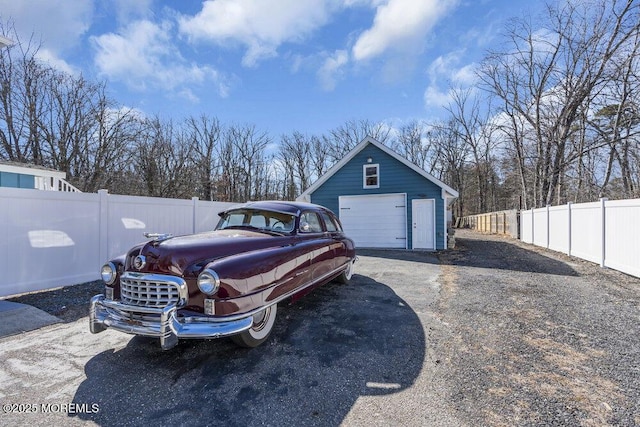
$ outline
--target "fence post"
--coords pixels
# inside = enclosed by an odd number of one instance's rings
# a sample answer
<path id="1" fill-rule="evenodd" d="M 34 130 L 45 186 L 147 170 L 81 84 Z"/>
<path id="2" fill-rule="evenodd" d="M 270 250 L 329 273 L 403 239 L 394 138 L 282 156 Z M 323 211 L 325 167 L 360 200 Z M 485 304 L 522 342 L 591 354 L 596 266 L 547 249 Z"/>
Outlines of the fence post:
<path id="1" fill-rule="evenodd" d="M 502 234 L 508 234 L 507 231 L 507 213 L 505 212 L 503 212 L 502 217 L 503 221 L 502 222 Z"/>
<path id="2" fill-rule="evenodd" d="M 606 246 L 606 220 L 605 222 L 606 216 L 606 204 L 607 198 L 600 198 L 601 222 L 601 259 L 600 266 L 605 268 Z"/>
<path id="3" fill-rule="evenodd" d="M 192 232 L 194 235 L 197 231 L 196 229 L 197 227 L 197 210 L 199 197 L 192 197 Z"/>
<path id="4" fill-rule="evenodd" d="M 572 202 L 568 202 L 567 205 L 567 209 L 568 229 L 568 242 L 567 255 L 571 257 L 571 249 L 572 231 L 571 227 L 572 225 L 571 220 L 572 222 L 572 209 L 571 211 Z"/>
<path id="5" fill-rule="evenodd" d="M 535 244 L 535 221 L 534 208 L 532 207 L 530 211 L 531 211 L 531 242 L 534 246 Z"/>
<path id="6" fill-rule="evenodd" d="M 102 265 L 109 257 L 109 231 L 108 227 L 109 219 L 109 203 L 108 190 L 102 189 L 98 191 L 99 199 L 98 216 L 99 232 L 98 267 Z"/>
<path id="7" fill-rule="evenodd" d="M 546 248 L 549 249 L 550 231 L 550 205 L 546 205 L 546 224 L 547 228 L 546 235 Z"/>

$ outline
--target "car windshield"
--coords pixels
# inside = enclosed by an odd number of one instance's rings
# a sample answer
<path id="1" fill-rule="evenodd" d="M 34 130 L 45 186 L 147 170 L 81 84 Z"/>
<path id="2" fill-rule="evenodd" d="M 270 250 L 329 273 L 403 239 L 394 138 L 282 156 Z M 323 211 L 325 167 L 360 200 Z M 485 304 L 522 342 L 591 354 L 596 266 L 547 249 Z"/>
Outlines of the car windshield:
<path id="1" fill-rule="evenodd" d="M 279 233 L 289 233 L 293 231 L 295 222 L 295 217 L 289 214 L 265 210 L 245 209 L 236 209 L 224 213 L 221 218 L 215 230 L 220 230 L 234 228 L 246 228 L 257 229 L 261 231 Z"/>

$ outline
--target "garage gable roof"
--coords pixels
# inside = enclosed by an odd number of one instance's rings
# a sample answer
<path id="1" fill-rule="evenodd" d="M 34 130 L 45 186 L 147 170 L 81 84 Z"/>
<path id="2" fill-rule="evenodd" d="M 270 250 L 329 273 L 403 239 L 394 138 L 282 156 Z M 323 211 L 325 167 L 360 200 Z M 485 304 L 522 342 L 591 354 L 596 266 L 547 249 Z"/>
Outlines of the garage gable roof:
<path id="1" fill-rule="evenodd" d="M 408 160 L 375 139 L 370 137 L 367 137 L 358 144 L 342 159 L 332 167 L 297 198 L 299 200 L 305 199 L 309 196 L 325 183 L 328 179 L 336 173 L 369 144 L 373 145 L 395 159 L 433 183 L 442 188 L 449 198 L 456 198 L 459 196 L 458 192 Z"/>

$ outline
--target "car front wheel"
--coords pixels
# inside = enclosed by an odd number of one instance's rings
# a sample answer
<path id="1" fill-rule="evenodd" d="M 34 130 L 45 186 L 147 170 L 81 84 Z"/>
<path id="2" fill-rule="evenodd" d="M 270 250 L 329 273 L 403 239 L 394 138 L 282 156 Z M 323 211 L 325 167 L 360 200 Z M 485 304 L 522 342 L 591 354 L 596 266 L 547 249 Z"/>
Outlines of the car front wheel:
<path id="1" fill-rule="evenodd" d="M 253 324 L 251 328 L 237 335 L 231 336 L 232 341 L 237 345 L 242 347 L 251 348 L 258 346 L 267 340 L 273 328 L 277 312 L 277 305 L 274 304 L 261 311 L 253 316 Z"/>

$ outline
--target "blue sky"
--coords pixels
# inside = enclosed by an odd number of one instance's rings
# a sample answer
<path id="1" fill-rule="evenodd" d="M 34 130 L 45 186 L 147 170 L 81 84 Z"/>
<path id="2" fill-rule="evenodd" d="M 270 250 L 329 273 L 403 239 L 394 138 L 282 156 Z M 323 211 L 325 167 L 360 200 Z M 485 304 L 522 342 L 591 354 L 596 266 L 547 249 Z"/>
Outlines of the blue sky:
<path id="1" fill-rule="evenodd" d="M 475 83 L 473 68 L 488 49 L 499 42 L 499 34 L 510 17 L 535 12 L 543 3 L 512 0 L 217 0 L 207 1 L 113 0 L 0 0 L 0 18 L 5 26 L 10 20 L 24 43 L 33 35 L 43 41 L 39 56 L 56 67 L 92 80 L 106 81 L 110 96 L 123 106 L 139 109 L 145 114 L 180 120 L 185 117 L 204 114 L 217 117 L 225 124 L 252 124 L 276 138 L 294 130 L 309 134 L 322 134 L 351 120 L 383 121 L 394 127 L 412 120 L 432 121 L 446 116 L 449 86 L 468 87 Z"/>

